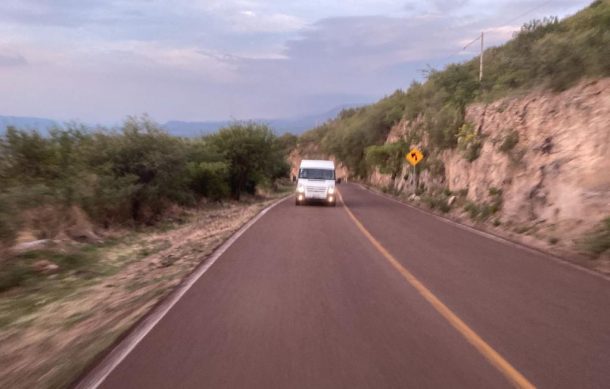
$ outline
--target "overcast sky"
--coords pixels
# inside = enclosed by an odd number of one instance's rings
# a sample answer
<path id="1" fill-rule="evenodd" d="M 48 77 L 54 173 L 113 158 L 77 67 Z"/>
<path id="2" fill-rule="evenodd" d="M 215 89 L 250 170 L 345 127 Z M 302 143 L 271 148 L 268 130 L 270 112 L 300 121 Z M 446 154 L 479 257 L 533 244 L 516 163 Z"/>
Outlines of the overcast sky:
<path id="1" fill-rule="evenodd" d="M 147 113 L 160 122 L 168 120 L 199 120 L 289 117 L 302 114 L 322 112 L 343 104 L 373 101 L 399 88 L 406 88 L 412 80 L 421 78 L 421 70 L 429 64 L 438 68 L 447 63 L 464 60 L 476 55 L 477 44 L 458 54 L 461 48 L 484 29 L 487 44 L 496 45 L 510 38 L 524 21 L 551 15 L 564 17 L 588 5 L 590 0 L 358 0 L 79 0 L 0 0 L 0 115 L 38 116 L 56 119 L 115 124 L 127 115 Z"/>

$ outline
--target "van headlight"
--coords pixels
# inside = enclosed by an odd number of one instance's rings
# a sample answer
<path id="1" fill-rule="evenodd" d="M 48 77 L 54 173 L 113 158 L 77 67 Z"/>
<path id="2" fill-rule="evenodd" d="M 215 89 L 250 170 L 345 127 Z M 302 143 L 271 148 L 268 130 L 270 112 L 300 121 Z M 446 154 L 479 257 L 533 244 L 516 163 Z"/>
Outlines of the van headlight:
<path id="1" fill-rule="evenodd" d="M 334 187 L 330 187 L 328 190 L 328 194 L 331 195 L 335 193 L 335 189 Z"/>
<path id="2" fill-rule="evenodd" d="M 304 193 L 305 190 L 303 186 L 298 186 L 297 189 L 297 193 Z"/>

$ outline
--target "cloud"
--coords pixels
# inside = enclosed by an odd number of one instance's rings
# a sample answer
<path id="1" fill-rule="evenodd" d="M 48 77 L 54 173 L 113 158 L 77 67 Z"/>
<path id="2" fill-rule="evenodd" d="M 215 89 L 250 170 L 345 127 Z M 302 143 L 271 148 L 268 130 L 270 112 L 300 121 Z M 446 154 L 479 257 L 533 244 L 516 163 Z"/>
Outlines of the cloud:
<path id="1" fill-rule="evenodd" d="M 0 54 L 0 67 L 11 67 L 24 66 L 28 64 L 27 60 L 22 56 L 20 55 L 6 55 Z"/>
<path id="2" fill-rule="evenodd" d="M 453 10 L 457 8 L 461 8 L 465 6 L 470 1 L 468 0 L 433 0 L 432 2 L 436 8 L 440 11 L 444 11 Z"/>
<path id="3" fill-rule="evenodd" d="M 430 17 L 426 19 L 408 17 L 366 16 L 366 17 L 335 18 L 322 20 L 302 35 L 301 39 L 288 41 L 286 54 L 289 58 L 300 61 L 319 62 L 339 61 L 348 68 L 358 67 L 363 71 L 378 71 L 386 67 L 401 63 L 419 61 L 452 51 L 457 47 L 460 37 L 467 29 L 456 30 L 447 25 L 447 19 L 438 17 Z"/>
<path id="4" fill-rule="evenodd" d="M 39 26 L 43 25 L 66 26 L 81 26 L 100 19 L 108 21 L 113 20 L 117 10 L 114 3 L 110 1 L 98 0 L 54 0 L 52 3 L 44 0 L 4 0 L 0 6 L 0 20 L 7 22 L 28 25 L 34 25 Z"/>
<path id="5" fill-rule="evenodd" d="M 450 62 L 470 58 L 478 53 L 476 45 L 458 55 L 458 50 L 482 31 L 486 32 L 486 45 L 500 44 L 509 38 L 523 21 L 546 15 L 564 15 L 588 4 L 589 0 L 560 0 L 550 3 L 545 0 L 432 0 L 425 2 L 417 0 L 67 0 L 1 0 L 0 5 L 0 88 L 0 106 L 9 114 L 67 117 L 104 121 L 116 120 L 127 114 L 147 112 L 159 120 L 176 119 L 184 120 L 287 116 L 325 110 L 345 103 L 369 101 L 408 85 L 422 75 L 417 71 L 429 65 L 439 68 Z"/>
<path id="6" fill-rule="evenodd" d="M 233 15 L 230 17 L 232 30 L 244 33 L 257 32 L 271 33 L 292 32 L 301 30 L 306 24 L 303 20 L 294 16 L 280 13 L 264 14 L 259 14 L 250 10 L 245 10 Z"/>

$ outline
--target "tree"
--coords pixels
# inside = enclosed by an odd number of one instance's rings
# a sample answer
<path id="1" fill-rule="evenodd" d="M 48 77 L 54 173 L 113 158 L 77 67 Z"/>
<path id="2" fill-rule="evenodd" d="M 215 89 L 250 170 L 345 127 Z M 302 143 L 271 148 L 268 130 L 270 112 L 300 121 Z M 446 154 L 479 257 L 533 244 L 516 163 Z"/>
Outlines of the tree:
<path id="1" fill-rule="evenodd" d="M 186 146 L 180 139 L 172 137 L 159 128 L 156 124 L 144 116 L 143 118 L 129 118 L 124 125 L 121 133 L 96 134 L 97 138 L 94 145 L 97 149 L 97 153 L 89 153 L 91 166 L 99 166 L 103 176 L 110 174 L 115 180 L 130 186 L 129 190 L 123 190 L 123 194 L 128 192 L 132 219 L 136 221 L 143 219 L 147 221 L 160 214 L 169 202 L 188 203 L 192 198 L 188 190 L 186 150 Z"/>
<path id="2" fill-rule="evenodd" d="M 281 163 L 285 164 L 281 149 L 278 145 L 277 138 L 267 125 L 259 124 L 252 122 L 238 122 L 220 130 L 217 134 L 210 136 L 209 141 L 219 150 L 229 167 L 229 183 L 233 197 L 238 201 L 245 189 L 254 194 L 255 186 L 265 180 L 278 175 L 278 168 Z"/>

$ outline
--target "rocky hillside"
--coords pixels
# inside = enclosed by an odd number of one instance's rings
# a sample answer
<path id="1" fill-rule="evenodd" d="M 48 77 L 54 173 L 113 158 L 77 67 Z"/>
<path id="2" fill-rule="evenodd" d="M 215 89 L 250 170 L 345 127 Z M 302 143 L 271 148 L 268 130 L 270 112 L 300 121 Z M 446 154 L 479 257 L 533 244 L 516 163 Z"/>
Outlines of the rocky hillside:
<path id="1" fill-rule="evenodd" d="M 413 174 L 413 168 L 405 164 L 393 180 L 391 174 L 381 174 L 377 168 L 368 178 L 370 183 L 393 193 L 407 196 L 431 207 L 476 221 L 489 221 L 498 227 L 529 235 L 554 245 L 569 247 L 577 246 L 591 230 L 610 214 L 610 78 L 597 81 L 584 82 L 559 94 L 537 91 L 521 97 L 505 98 L 488 104 L 476 103 L 467 107 L 457 148 L 437 152 L 428 150 L 426 164 Z M 417 120 L 402 120 L 391 129 L 385 144 L 392 144 L 402 139 L 416 139 L 420 128 Z M 420 141 L 408 145 L 430 150 L 428 137 L 423 136 Z"/>
<path id="2" fill-rule="evenodd" d="M 610 0 L 597 0 L 577 13 L 562 20 L 553 17 L 527 22 L 506 44 L 485 50 L 485 75 L 479 81 L 479 57 L 429 72 L 424 82 L 413 82 L 406 90 L 400 89 L 371 105 L 343 111 L 335 118 L 299 137 L 297 148 L 299 155 L 309 156 L 309 152 L 333 156 L 345 166 L 351 176 L 440 212 L 449 213 L 464 222 L 487 226 L 502 234 L 518 234 L 517 239 L 554 249 L 561 248 L 573 252 L 584 251 L 595 257 L 610 255 L 609 163 L 607 159 L 609 143 L 610 101 Z M 404 157 L 412 145 L 421 147 L 426 159 L 414 169 L 406 164 Z"/>

